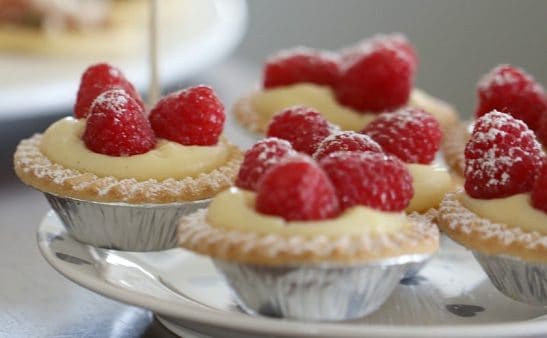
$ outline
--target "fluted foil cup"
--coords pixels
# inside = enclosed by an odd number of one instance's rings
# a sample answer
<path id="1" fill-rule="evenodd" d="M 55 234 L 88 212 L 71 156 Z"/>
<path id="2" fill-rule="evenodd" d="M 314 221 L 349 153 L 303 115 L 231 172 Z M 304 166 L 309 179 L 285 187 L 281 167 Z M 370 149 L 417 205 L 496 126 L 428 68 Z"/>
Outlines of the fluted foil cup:
<path id="1" fill-rule="evenodd" d="M 358 265 L 311 264 L 298 266 L 263 266 L 213 259 L 214 264 L 223 275 L 234 292 L 239 305 L 249 313 L 311 321 L 326 320 L 330 321 L 347 320 L 363 317 L 379 308 L 391 294 L 410 265 L 424 261 L 429 258 L 430 254 L 417 254 L 391 258 L 376 262 Z"/>
<path id="2" fill-rule="evenodd" d="M 412 263 L 409 263 L 405 272 L 403 275 L 402 279 L 407 279 L 412 278 L 418 274 L 426 264 L 427 264 L 428 260 Z"/>
<path id="3" fill-rule="evenodd" d="M 547 264 L 538 262 L 529 262 L 515 257 L 503 255 L 487 255 L 477 251 L 473 251 L 473 254 L 488 276 L 493 285 L 501 292 L 512 299 L 525 303 L 535 305 L 547 306 Z"/>
<path id="4" fill-rule="evenodd" d="M 82 200 L 45 193 L 47 200 L 59 217 L 68 233 L 78 241 L 98 247 L 130 251 L 153 251 L 169 249 L 177 246 L 176 239 L 176 229 L 180 218 L 197 210 L 208 206 L 210 199 L 186 202 L 159 204 L 136 204 L 99 202 Z"/>

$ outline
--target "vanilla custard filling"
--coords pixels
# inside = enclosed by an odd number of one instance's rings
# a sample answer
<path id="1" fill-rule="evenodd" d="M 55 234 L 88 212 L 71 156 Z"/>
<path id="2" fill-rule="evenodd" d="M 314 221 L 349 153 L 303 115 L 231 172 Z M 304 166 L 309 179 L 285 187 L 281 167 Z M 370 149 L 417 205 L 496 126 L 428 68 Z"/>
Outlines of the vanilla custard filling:
<path id="1" fill-rule="evenodd" d="M 445 194 L 453 189 L 453 185 L 452 180 L 446 168 L 443 168 L 435 164 L 407 164 L 407 166 L 413 179 L 413 183 L 414 195 L 405 211 L 410 212 L 414 211 L 419 212 L 426 211 L 431 208 L 437 207 L 443 198 Z"/>
<path id="2" fill-rule="evenodd" d="M 227 161 L 229 156 L 229 149 L 227 144 L 221 140 L 216 146 L 184 146 L 175 142 L 159 139 L 155 148 L 145 153 L 141 154 L 123 157 L 109 156 L 93 152 L 87 148 L 81 138 L 85 128 L 86 120 L 67 117 L 52 124 L 44 133 L 40 147 L 41 152 L 53 162 L 68 168 L 84 172 L 89 172 L 99 176 L 112 176 L 120 179 L 133 178 L 140 180 L 155 179 L 160 181 L 170 178 L 178 179 L 188 177 L 195 177 L 202 173 L 210 172 L 219 167 Z"/>
<path id="3" fill-rule="evenodd" d="M 296 105 L 303 105 L 312 107 L 316 109 L 329 121 L 339 126 L 344 130 L 360 131 L 378 115 L 375 113 L 367 113 L 359 112 L 339 104 L 336 99 L 331 87 L 307 83 L 300 83 L 292 85 L 261 90 L 252 96 L 252 105 L 255 110 L 260 113 L 262 119 L 261 123 L 266 126 L 275 114 L 288 107 Z M 447 124 L 453 114 L 453 108 L 447 104 L 426 94 L 418 89 L 413 89 L 408 105 L 424 109 L 430 113 L 438 120 L 441 125 Z"/>
<path id="4" fill-rule="evenodd" d="M 349 208 L 336 218 L 318 221 L 285 221 L 282 217 L 262 214 L 255 211 L 255 193 L 236 188 L 231 188 L 217 195 L 210 204 L 207 213 L 207 219 L 210 225 L 227 229 L 264 234 L 299 235 L 309 237 L 319 235 L 331 236 L 348 235 L 368 235 L 372 236 L 397 232 L 409 227 L 406 217 L 404 212 L 384 212 L 361 206 Z"/>
<path id="5" fill-rule="evenodd" d="M 471 197 L 463 191 L 458 194 L 458 198 L 462 205 L 480 217 L 490 220 L 492 223 L 505 224 L 511 227 L 518 227 L 526 231 L 538 231 L 547 234 L 547 214 L 539 210 L 532 207 L 530 199 L 530 194 L 517 194 L 509 197 L 493 199 L 476 199 Z"/>

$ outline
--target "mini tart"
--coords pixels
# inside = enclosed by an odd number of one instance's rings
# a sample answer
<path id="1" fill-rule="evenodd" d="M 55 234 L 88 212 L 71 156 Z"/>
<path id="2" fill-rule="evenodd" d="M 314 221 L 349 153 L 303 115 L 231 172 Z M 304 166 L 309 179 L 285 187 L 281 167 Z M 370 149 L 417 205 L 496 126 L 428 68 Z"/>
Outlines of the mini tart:
<path id="1" fill-rule="evenodd" d="M 40 150 L 42 134 L 37 134 L 32 137 L 21 141 L 14 155 L 14 165 L 16 173 L 23 182 L 43 192 L 71 198 L 103 202 L 123 202 L 133 204 L 147 204 L 185 202 L 206 199 L 210 197 L 232 185 L 237 175 L 243 154 L 236 146 L 229 144 L 229 153 L 227 161 L 221 166 L 210 172 L 201 174 L 196 177 L 187 177 L 183 179 L 168 179 L 161 181 L 153 179 L 141 181 L 134 179 L 119 179 L 115 177 L 100 177 L 92 173 L 82 172 L 51 162 Z"/>
<path id="2" fill-rule="evenodd" d="M 454 175 L 456 180 L 462 181 L 464 176 L 465 166 L 465 147 L 471 135 L 473 121 L 463 121 L 456 124 L 451 128 L 444 131 L 444 136 L 441 148 L 444 155 L 444 158 L 448 166 Z M 544 144 L 543 149 L 546 153 L 546 148 Z"/>
<path id="3" fill-rule="evenodd" d="M 271 266 L 298 264 L 315 264 L 319 263 L 348 264 L 370 263 L 403 255 L 422 254 L 429 254 L 435 252 L 438 248 L 438 230 L 433 221 L 435 216 L 435 212 L 430 212 L 424 215 L 413 213 L 408 216 L 410 226 L 402 231 L 379 235 L 349 235 L 341 234 L 334 236 L 318 235 L 310 237 L 305 237 L 300 235 L 268 234 L 217 227 L 209 224 L 206 216 L 207 210 L 203 209 L 193 214 L 183 217 L 178 229 L 178 239 L 179 245 L 189 250 L 220 260 Z"/>
<path id="4" fill-rule="evenodd" d="M 547 236 L 537 231 L 526 231 L 518 227 L 512 227 L 506 224 L 495 223 L 487 219 L 481 217 L 468 209 L 458 200 L 457 193 L 448 193 L 441 203 L 437 217 L 439 228 L 451 238 L 470 249 L 475 250 L 488 255 L 507 255 L 517 257 L 527 261 L 539 262 L 543 263 L 547 262 Z"/>
<path id="5" fill-rule="evenodd" d="M 453 125 L 457 124 L 459 120 L 457 111 L 449 104 L 441 100 L 429 95 L 418 89 L 414 89 L 412 92 L 409 105 L 423 109 L 429 112 L 436 111 L 440 113 L 434 115 L 441 125 L 443 131 L 451 129 Z M 233 106 L 233 112 L 238 120 L 244 127 L 253 132 L 260 134 L 266 133 L 268 125 L 270 121 L 264 118 L 263 114 L 256 110 L 253 105 L 253 97 L 261 90 L 257 89 L 246 95 L 238 99 Z M 355 131 L 361 131 L 364 125 L 350 128 Z"/>

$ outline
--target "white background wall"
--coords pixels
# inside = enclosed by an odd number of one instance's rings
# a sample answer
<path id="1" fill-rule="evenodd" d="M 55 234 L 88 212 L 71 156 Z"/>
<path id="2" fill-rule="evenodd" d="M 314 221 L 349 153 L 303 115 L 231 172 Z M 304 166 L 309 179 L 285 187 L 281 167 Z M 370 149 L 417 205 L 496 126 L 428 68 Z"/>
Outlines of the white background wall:
<path id="1" fill-rule="evenodd" d="M 475 105 L 475 83 L 480 76 L 498 63 L 511 63 L 523 67 L 535 76 L 543 85 L 547 87 L 547 0 L 479 0 L 282 0 L 249 0 L 250 20 L 248 32 L 236 55 L 256 64 L 257 75 L 263 59 L 270 53 L 279 49 L 302 44 L 318 48 L 335 49 L 380 32 L 400 31 L 405 33 L 417 48 L 420 58 L 420 68 L 416 83 L 430 92 L 456 104 L 463 115 L 471 114 Z"/>

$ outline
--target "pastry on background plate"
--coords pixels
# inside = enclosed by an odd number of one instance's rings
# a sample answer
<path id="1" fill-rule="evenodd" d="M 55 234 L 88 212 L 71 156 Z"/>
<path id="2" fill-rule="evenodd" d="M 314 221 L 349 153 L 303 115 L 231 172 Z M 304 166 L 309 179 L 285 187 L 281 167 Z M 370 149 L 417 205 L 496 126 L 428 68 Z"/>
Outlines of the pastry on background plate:
<path id="1" fill-rule="evenodd" d="M 317 161 L 308 156 L 294 151 L 288 142 L 275 138 L 268 138 L 255 144 L 246 154 L 236 182 L 237 188 L 232 188 L 216 196 L 208 208 L 182 218 L 178 231 L 178 240 L 182 247 L 210 257 L 235 293 L 241 306 L 249 312 L 306 320 L 343 320 L 365 316 L 381 306 L 410 266 L 428 259 L 438 248 L 438 231 L 431 214 L 422 215 L 417 213 L 407 215 L 404 211 L 413 194 L 412 179 L 405 165 L 396 157 L 373 151 L 337 151 Z"/>
<path id="2" fill-rule="evenodd" d="M 149 115 L 145 112 L 143 103 L 134 88 L 117 69 L 105 64 L 97 64 L 87 69 L 82 78 L 75 106 L 74 117 L 66 117 L 54 123 L 43 133 L 21 141 L 14 156 L 15 171 L 23 182 L 45 193 L 48 200 L 63 221 L 69 233 L 80 241 L 98 246 L 137 251 L 166 249 L 175 245 L 174 234 L 177 220 L 181 215 L 207 205 L 211 197 L 233 184 L 242 156 L 241 151 L 221 136 L 225 118 L 223 105 L 210 87 L 198 86 L 185 89 L 162 98 L 152 109 Z"/>
<path id="3" fill-rule="evenodd" d="M 375 36 L 356 45 L 334 53 L 301 48 L 280 52 L 267 60 L 263 70 L 262 87 L 240 98 L 234 106 L 233 110 L 238 120 L 249 130 L 260 133 L 264 133 L 271 119 L 277 112 L 294 105 L 303 105 L 315 108 L 330 122 L 345 130 L 359 131 L 376 118 L 379 113 L 398 109 L 408 105 L 423 109 L 433 114 L 444 130 L 458 121 L 457 111 L 448 104 L 414 87 L 413 83 L 418 64 L 417 55 L 412 45 L 400 34 Z"/>
<path id="4" fill-rule="evenodd" d="M 532 304 L 547 306 L 547 160 L 534 134 L 525 123 L 507 114 L 495 110 L 478 118 L 465 149 L 465 190 L 454 193 L 447 194 L 440 206 L 438 216 L 439 227 L 450 237 L 471 250 L 496 288 L 508 296 L 519 301 Z"/>
<path id="5" fill-rule="evenodd" d="M 112 56 L 127 55 L 146 48 L 149 10 L 149 1 L 145 0 L 0 0 L 0 51 L 9 53 L 60 56 L 79 56 L 102 55 Z M 189 4 L 184 0 L 163 0 L 159 11 L 161 27 L 168 27 L 179 20 Z"/>

